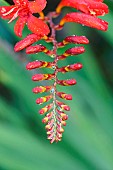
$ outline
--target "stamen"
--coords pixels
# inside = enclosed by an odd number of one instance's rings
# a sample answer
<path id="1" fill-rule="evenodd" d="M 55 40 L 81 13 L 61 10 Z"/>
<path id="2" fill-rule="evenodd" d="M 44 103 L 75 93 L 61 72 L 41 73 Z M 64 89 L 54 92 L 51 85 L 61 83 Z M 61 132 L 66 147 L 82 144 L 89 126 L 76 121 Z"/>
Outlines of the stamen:
<path id="1" fill-rule="evenodd" d="M 1 15 L 6 16 L 10 14 L 10 13 L 14 11 L 14 9 L 18 8 L 16 7 L 13 8 L 7 12 Z"/>
<path id="2" fill-rule="evenodd" d="M 19 8 L 17 11 L 8 23 L 10 23 L 18 17 L 18 13 L 20 10 Z"/>

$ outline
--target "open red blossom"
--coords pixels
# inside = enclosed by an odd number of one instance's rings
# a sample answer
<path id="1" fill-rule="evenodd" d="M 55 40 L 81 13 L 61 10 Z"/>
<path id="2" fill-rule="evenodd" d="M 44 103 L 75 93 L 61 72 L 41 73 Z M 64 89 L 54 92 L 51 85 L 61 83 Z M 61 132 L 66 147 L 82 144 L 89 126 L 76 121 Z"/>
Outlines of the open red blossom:
<path id="1" fill-rule="evenodd" d="M 59 13 L 63 7 L 69 6 L 67 7 L 72 7 L 83 12 L 87 14 L 99 16 L 97 15 L 103 15 L 107 13 L 108 13 L 108 6 L 106 4 L 102 3 L 102 0 L 61 0 L 61 1 L 58 6 L 56 10 L 57 13 Z"/>
<path id="2" fill-rule="evenodd" d="M 16 4 L 14 5 L 8 6 L 4 6 L 0 7 L 0 17 L 4 19 L 9 19 L 9 23 L 16 19 L 18 17 L 19 17 L 15 25 L 14 30 L 15 34 L 20 37 L 22 36 L 22 32 L 25 25 L 26 23 L 27 25 L 29 30 L 30 30 L 34 33 L 41 36 L 47 35 L 49 32 L 49 28 L 46 23 L 45 23 L 40 19 L 32 15 L 34 13 L 39 13 L 45 8 L 46 4 L 46 0 L 37 0 L 29 2 L 28 0 L 14 0 L 12 1 Z"/>

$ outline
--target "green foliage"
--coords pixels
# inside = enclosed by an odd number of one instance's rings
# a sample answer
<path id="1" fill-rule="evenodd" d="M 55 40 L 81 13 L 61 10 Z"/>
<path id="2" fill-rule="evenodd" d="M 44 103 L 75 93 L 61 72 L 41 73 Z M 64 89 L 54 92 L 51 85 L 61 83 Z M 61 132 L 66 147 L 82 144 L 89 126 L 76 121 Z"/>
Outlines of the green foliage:
<path id="1" fill-rule="evenodd" d="M 25 71 L 25 65 L 28 60 L 31 60 L 31 56 L 26 56 L 24 52 L 17 54 L 13 52 L 13 47 L 14 43 L 17 39 L 13 33 L 13 24 L 8 25 L 5 21 L 0 20 L 0 170 L 59 170 L 101 170 L 113 170 L 113 105 L 112 103 L 113 99 L 112 90 L 102 70 L 101 66 L 97 61 L 96 56 L 89 43 L 86 47 L 86 53 L 77 58 L 71 57 L 65 62 L 65 66 L 68 63 L 73 63 L 73 60 L 82 62 L 84 66 L 82 70 L 75 73 L 68 74 L 65 76 L 76 77 L 78 84 L 73 87 L 66 87 L 66 93 L 73 93 L 73 100 L 70 105 L 72 109 L 70 113 L 68 123 L 61 143 L 50 145 L 46 139 L 44 127 L 41 123 L 41 116 L 36 113 L 40 109 L 34 102 L 36 97 L 31 90 L 36 84 L 31 81 L 31 76 L 32 72 Z M 113 13 L 112 11 L 105 17 L 109 22 L 109 29 L 106 33 L 98 32 L 92 32 L 102 38 L 102 48 L 105 48 L 103 55 L 103 58 L 106 53 L 106 58 L 105 63 L 107 63 L 110 56 L 109 51 L 113 51 L 112 44 L 113 46 L 113 36 L 112 32 L 113 24 Z M 64 30 L 66 34 L 70 35 L 77 32 L 77 35 L 88 35 L 90 40 L 90 29 L 86 29 L 80 26 L 71 24 L 67 24 Z M 0 0 L 0 5 L 4 5 L 4 1 Z M 36 59 L 44 56 L 40 53 L 40 57 L 34 56 Z M 110 9 L 113 5 L 112 0 L 110 3 Z M 64 80 L 64 74 L 59 76 Z M 24 33 L 27 34 L 27 29 Z M 95 43 L 95 36 L 94 38 L 93 37 Z"/>

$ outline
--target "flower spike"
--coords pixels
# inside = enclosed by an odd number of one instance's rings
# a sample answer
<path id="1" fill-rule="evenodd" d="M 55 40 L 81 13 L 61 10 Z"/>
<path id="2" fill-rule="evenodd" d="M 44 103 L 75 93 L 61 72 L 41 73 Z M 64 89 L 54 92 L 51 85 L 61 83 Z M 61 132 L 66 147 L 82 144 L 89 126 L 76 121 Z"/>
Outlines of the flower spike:
<path id="1" fill-rule="evenodd" d="M 97 16 L 103 16 L 109 12 L 108 7 L 102 0 L 61 0 L 59 4 L 54 12 L 50 12 L 45 16 L 42 10 L 46 7 L 47 1 L 45 0 L 36 0 L 32 1 L 28 0 L 13 0 L 14 5 L 8 6 L 4 6 L 0 7 L 0 17 L 4 19 L 8 19 L 9 23 L 16 19 L 17 19 L 16 23 L 14 27 L 14 31 L 17 36 L 22 37 L 22 32 L 25 25 L 32 32 L 24 38 L 18 42 L 16 44 L 14 48 L 15 53 L 25 49 L 27 54 L 37 54 L 41 53 L 42 57 L 41 59 L 29 62 L 26 66 L 26 70 L 36 70 L 35 74 L 32 76 L 32 80 L 39 85 L 31 90 L 37 95 L 40 93 L 40 96 L 43 92 L 43 97 L 36 98 L 36 104 L 41 105 L 47 102 L 49 103 L 43 107 L 39 110 L 39 114 L 43 116 L 42 121 L 45 125 L 45 128 L 47 132 L 47 139 L 49 139 L 51 144 L 54 142 L 59 142 L 62 138 L 64 130 L 64 126 L 66 126 L 68 118 L 68 113 L 64 113 L 70 111 L 70 107 L 61 100 L 70 101 L 73 99 L 72 95 L 67 93 L 58 91 L 57 86 L 64 86 L 68 88 L 67 86 L 73 86 L 78 82 L 70 75 L 70 79 L 59 80 L 58 73 L 62 74 L 66 74 L 67 72 L 71 72 L 80 70 L 83 66 L 81 63 L 77 62 L 76 63 L 60 67 L 58 67 L 60 60 L 65 60 L 69 57 L 77 56 L 85 52 L 85 47 L 82 45 L 90 43 L 86 36 L 80 35 L 71 35 L 67 36 L 60 42 L 57 41 L 55 32 L 63 28 L 64 24 L 71 22 L 79 24 L 100 30 L 105 31 L 108 29 L 108 23 Z M 58 24 L 55 24 L 53 18 L 58 17 L 64 7 L 68 7 L 76 9 L 78 11 L 68 13 L 62 18 Z M 75 46 L 73 46 L 62 53 L 58 54 L 57 52 L 60 48 L 64 48 L 67 44 L 71 44 Z M 46 56 L 50 56 L 52 61 L 43 61 L 43 54 L 46 54 Z M 43 73 L 40 69 L 51 69 L 49 74 L 48 72 Z M 51 43 L 53 48 L 52 49 L 48 49 L 45 44 Z M 41 44 L 39 44 L 38 40 L 42 40 Z M 39 17 L 33 15 L 38 13 Z M 50 82 L 50 86 L 46 84 Z M 40 86 L 39 83 L 44 83 Z"/>

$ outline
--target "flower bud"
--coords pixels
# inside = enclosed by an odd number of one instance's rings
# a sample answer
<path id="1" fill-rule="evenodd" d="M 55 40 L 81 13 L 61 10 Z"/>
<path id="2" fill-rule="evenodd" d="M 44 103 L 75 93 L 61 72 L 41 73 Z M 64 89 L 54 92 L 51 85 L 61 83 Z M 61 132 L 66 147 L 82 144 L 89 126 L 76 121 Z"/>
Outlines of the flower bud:
<path id="1" fill-rule="evenodd" d="M 28 54 L 32 54 L 40 52 L 42 52 L 47 48 L 45 46 L 41 45 L 36 45 L 34 46 L 30 46 L 26 48 L 26 53 Z"/>
<path id="2" fill-rule="evenodd" d="M 51 62 L 41 61 L 35 60 L 37 61 L 29 62 L 26 66 L 27 71 L 28 70 L 32 70 L 33 69 L 45 67 L 48 68 L 52 68 L 53 67 L 53 63 Z"/>
<path id="3" fill-rule="evenodd" d="M 60 60 L 62 60 L 69 56 L 82 54 L 83 53 L 85 52 L 85 48 L 81 46 L 79 47 L 74 47 L 67 50 L 66 50 L 64 54 L 60 55 L 59 55 L 57 59 Z"/>
<path id="4" fill-rule="evenodd" d="M 59 92 L 55 93 L 58 94 L 56 95 L 63 99 L 68 100 L 72 100 L 72 95 L 71 94 L 67 94 L 63 92 Z"/>
<path id="5" fill-rule="evenodd" d="M 48 102 L 52 97 L 52 95 L 47 96 L 43 97 L 37 99 L 36 102 L 37 104 L 41 104 L 45 102 Z"/>
<path id="6" fill-rule="evenodd" d="M 71 65 L 70 65 L 62 67 L 63 68 L 58 68 L 58 71 L 64 73 L 71 71 L 81 70 L 80 69 L 82 68 L 82 64 L 80 63 L 76 63 Z"/>
<path id="7" fill-rule="evenodd" d="M 42 124 L 43 122 L 44 124 L 48 122 L 49 118 L 48 120 L 48 117 L 44 117 L 42 120 Z"/>
<path id="8" fill-rule="evenodd" d="M 54 121 L 54 119 L 51 119 L 47 124 L 45 127 L 46 130 L 49 131 L 50 131 L 53 125 Z"/>
<path id="9" fill-rule="evenodd" d="M 81 54 L 85 52 L 85 48 L 81 46 L 79 47 L 74 47 L 69 49 L 65 51 L 64 55 L 66 56 L 71 55 L 76 55 Z"/>
<path id="10" fill-rule="evenodd" d="M 16 43 L 15 48 L 14 46 L 14 51 L 17 52 L 18 52 L 31 45 L 37 41 L 41 39 L 41 36 L 35 34 L 31 34 L 27 36 L 27 37 L 20 41 Z"/>
<path id="11" fill-rule="evenodd" d="M 86 0 L 80 0 L 82 1 L 78 0 L 61 0 L 61 1 L 58 6 L 56 10 L 57 13 L 61 13 L 60 12 L 62 8 L 67 6 L 68 7 L 72 7 L 83 12 L 87 14 L 99 16 L 97 15 L 105 15 L 103 14 L 108 13 L 108 6 L 105 4 L 101 2 L 99 1 L 101 0 L 96 1 L 98 0 L 95 1 L 91 0 L 92 1 Z"/>
<path id="12" fill-rule="evenodd" d="M 54 78 L 54 74 L 36 74 L 32 76 L 32 80 L 35 81 L 49 80 L 53 79 Z"/>
<path id="13" fill-rule="evenodd" d="M 40 114 L 43 114 L 51 110 L 51 109 L 53 105 L 54 104 L 50 104 L 41 109 L 39 111 Z M 50 117 L 52 114 L 48 113 L 50 114 L 46 116 Z"/>
<path id="14" fill-rule="evenodd" d="M 57 80 L 57 84 L 64 86 L 68 86 L 75 85 L 77 83 L 75 79 L 70 79 L 66 80 Z"/>
<path id="15" fill-rule="evenodd" d="M 32 89 L 33 93 L 39 93 L 46 92 L 50 90 L 51 90 L 52 86 L 38 86 L 34 88 L 33 87 L 33 91 Z"/>
<path id="16" fill-rule="evenodd" d="M 63 133 L 64 131 L 64 130 L 61 126 L 59 129 L 58 127 L 58 132 Z"/>
<path id="17" fill-rule="evenodd" d="M 88 44 L 89 42 L 89 41 L 85 36 L 81 36 L 73 35 L 74 36 L 70 36 L 66 37 L 63 41 L 63 44 L 73 43 L 74 44 Z"/>
<path id="18" fill-rule="evenodd" d="M 66 126 L 66 122 L 64 121 L 65 120 L 61 121 L 61 124 L 64 126 Z"/>
<path id="19" fill-rule="evenodd" d="M 61 102 L 57 100 L 56 99 L 56 104 L 63 110 L 70 111 L 70 107 L 62 102 Z"/>
<path id="20" fill-rule="evenodd" d="M 73 22 L 84 25 L 85 26 L 86 26 L 98 29 L 99 30 L 106 31 L 108 28 L 108 22 L 105 21 L 99 18 L 97 18 L 88 14 L 85 14 L 77 12 L 74 12 L 66 14 L 62 20 L 60 22 L 60 26 L 62 26 L 66 23 L 69 22 Z"/>
<path id="21" fill-rule="evenodd" d="M 68 115 L 67 115 L 63 113 L 61 113 L 62 120 L 64 121 L 68 119 Z"/>

